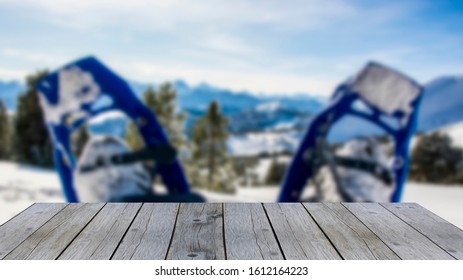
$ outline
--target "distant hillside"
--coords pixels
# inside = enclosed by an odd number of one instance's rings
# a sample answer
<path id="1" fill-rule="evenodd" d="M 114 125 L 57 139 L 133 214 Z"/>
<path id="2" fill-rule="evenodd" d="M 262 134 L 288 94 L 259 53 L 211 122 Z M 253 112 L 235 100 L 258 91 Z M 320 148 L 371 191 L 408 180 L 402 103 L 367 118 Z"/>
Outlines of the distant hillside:
<path id="1" fill-rule="evenodd" d="M 425 85 L 425 92 L 420 111 L 418 125 L 418 130 L 423 131 L 428 131 L 454 123 L 459 122 L 463 120 L 463 76 L 455 77 L 442 77 L 434 80 Z"/>

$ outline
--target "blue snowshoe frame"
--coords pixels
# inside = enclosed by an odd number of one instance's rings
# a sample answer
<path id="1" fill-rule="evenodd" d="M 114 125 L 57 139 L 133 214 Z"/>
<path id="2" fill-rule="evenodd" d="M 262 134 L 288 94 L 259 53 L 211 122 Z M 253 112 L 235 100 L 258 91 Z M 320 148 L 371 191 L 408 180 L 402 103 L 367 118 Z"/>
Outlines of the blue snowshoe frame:
<path id="1" fill-rule="evenodd" d="M 383 116 L 388 117 L 392 117 L 400 121 L 405 117 L 403 112 L 397 111 L 390 115 L 383 112 L 360 95 L 350 89 L 347 83 L 342 84 L 336 89 L 331 98 L 329 104 L 322 112 L 318 114 L 310 124 L 306 133 L 288 169 L 283 182 L 279 196 L 278 202 L 296 202 L 300 201 L 303 190 L 306 185 L 307 181 L 315 175 L 315 171 L 305 158 L 306 152 L 317 147 L 317 139 L 326 139 L 331 127 L 338 121 L 344 117 L 350 115 L 366 120 L 378 126 L 391 136 L 394 142 L 394 162 L 392 169 L 395 175 L 395 188 L 390 200 L 392 202 L 399 202 L 402 195 L 405 181 L 407 177 L 409 164 L 409 143 L 415 132 L 419 107 L 421 101 L 423 90 L 416 82 L 411 81 L 421 89 L 415 100 L 410 103 L 412 111 L 405 123 L 401 125 L 397 128 L 393 128 L 381 119 Z M 371 113 L 367 113 L 354 108 L 354 103 L 360 99 Z M 376 63 L 370 63 L 367 65 L 376 65 Z"/>
<path id="2" fill-rule="evenodd" d="M 46 122 L 53 142 L 55 166 L 59 174 L 65 196 L 68 202 L 79 202 L 73 183 L 73 172 L 76 167 L 75 159 L 71 151 L 70 140 L 71 133 L 88 120 L 99 114 L 114 110 L 123 111 L 136 125 L 144 141 L 146 148 L 154 148 L 169 145 L 168 139 L 156 117 L 136 96 L 125 81 L 92 56 L 68 64 L 49 75 L 39 82 L 37 88 L 40 94 L 52 105 L 59 103 L 59 71 L 73 67 L 77 67 L 83 71 L 90 73 L 101 91 L 101 95 L 108 95 L 112 100 L 112 104 L 103 108 L 94 105 L 97 99 L 81 105 L 79 109 L 86 113 L 84 118 L 77 119 L 71 124 L 66 123 L 67 115 L 63 115 L 59 123 Z M 190 188 L 178 159 L 176 159 L 169 163 L 156 163 L 156 173 L 160 175 L 170 194 L 190 194 Z"/>

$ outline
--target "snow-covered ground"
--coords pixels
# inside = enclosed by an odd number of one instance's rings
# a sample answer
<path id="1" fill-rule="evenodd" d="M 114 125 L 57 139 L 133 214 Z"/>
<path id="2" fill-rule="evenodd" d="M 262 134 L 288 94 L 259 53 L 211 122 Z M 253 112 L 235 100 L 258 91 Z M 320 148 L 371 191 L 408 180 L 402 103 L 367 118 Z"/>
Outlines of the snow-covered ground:
<path id="1" fill-rule="evenodd" d="M 61 191 L 59 179 L 55 172 L 51 170 L 44 169 L 2 161 L 0 161 L 0 224 L 14 216 L 34 202 L 44 201 L 47 202 L 63 202 L 64 198 Z"/>
<path id="2" fill-rule="evenodd" d="M 433 212 L 462 229 L 463 229 L 463 186 L 443 186 L 410 182 L 408 182 L 405 188 L 402 200 L 404 202 L 417 202 L 422 206 Z"/>
<path id="3" fill-rule="evenodd" d="M 61 192 L 59 179 L 54 171 L 21 165 L 9 162 L 0 161 L 0 224 L 2 224 L 34 202 L 63 202 L 64 198 Z M 441 186 L 428 184 L 408 183 L 405 189 L 403 200 L 405 202 L 416 202 L 452 223 L 463 229 L 463 186 Z M 246 187 L 238 188 L 237 192 L 233 195 L 212 193 L 204 191 L 200 191 L 210 202 L 275 202 L 278 195 L 279 189 L 276 185 L 266 187 Z"/>

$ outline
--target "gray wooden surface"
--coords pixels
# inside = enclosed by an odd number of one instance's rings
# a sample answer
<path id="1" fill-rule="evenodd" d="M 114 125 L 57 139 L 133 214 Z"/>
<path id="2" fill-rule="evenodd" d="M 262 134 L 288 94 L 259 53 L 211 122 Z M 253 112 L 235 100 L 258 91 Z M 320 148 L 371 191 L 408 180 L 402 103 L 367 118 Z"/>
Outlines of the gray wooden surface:
<path id="1" fill-rule="evenodd" d="M 442 248 L 451 255 L 458 259 L 463 259 L 463 243 L 461 239 L 463 231 L 457 227 L 449 223 L 440 217 L 415 203 L 408 203 L 398 204 L 388 203 L 382 205 L 385 207 L 405 222 L 414 228 Z M 437 227 L 440 230 L 436 230 Z"/>
<path id="2" fill-rule="evenodd" d="M 225 259 L 225 252 L 223 226 L 223 205 L 216 203 L 184 203 L 180 205 L 177 219 L 177 223 L 173 235 L 172 240 L 167 257 L 167 259 L 200 259 L 204 260 Z"/>
<path id="3" fill-rule="evenodd" d="M 264 206 L 275 231 L 276 236 L 279 240 L 286 259 L 339 259 L 341 258 L 334 247 L 330 243 L 322 231 L 301 204 L 285 203 L 280 204 L 272 203 L 266 203 Z"/>
<path id="4" fill-rule="evenodd" d="M 224 219 L 225 241 L 228 259 L 243 260 L 253 259 L 256 260 L 260 259 L 264 260 L 269 259 L 284 259 L 279 247 L 278 242 L 272 231 L 271 225 L 261 204 L 242 203 L 224 204 Z"/>
<path id="5" fill-rule="evenodd" d="M 160 203 L 158 204 L 144 204 L 139 213 L 128 230 L 119 247 L 116 251 L 112 259 L 163 259 L 166 257 L 175 223 L 179 204 L 168 204 Z"/>
<path id="6" fill-rule="evenodd" d="M 424 259 L 463 259 L 463 231 L 415 203 L 253 203 L 119 203 L 95 204 L 37 203 L 31 206 L 4 224 L 0 226 L 0 259 L 212 259 Z"/>
<path id="7" fill-rule="evenodd" d="M 370 231 L 367 227 L 342 205 L 338 203 L 304 203 L 304 206 L 333 244 L 344 259 L 400 259 L 377 235 Z"/>
<path id="8" fill-rule="evenodd" d="M 383 241 L 389 247 L 402 259 L 452 259 L 452 256 L 438 246 L 427 237 L 416 230 L 400 219 L 381 205 L 375 203 L 367 204 L 345 203 L 344 206 L 349 210 L 374 233 L 380 237 Z"/>

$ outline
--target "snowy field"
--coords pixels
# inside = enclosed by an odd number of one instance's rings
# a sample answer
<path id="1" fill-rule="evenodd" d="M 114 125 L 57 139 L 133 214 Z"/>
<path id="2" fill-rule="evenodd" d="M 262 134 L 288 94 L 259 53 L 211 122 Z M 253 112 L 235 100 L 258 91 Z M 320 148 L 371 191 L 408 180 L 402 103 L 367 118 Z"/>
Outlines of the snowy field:
<path id="1" fill-rule="evenodd" d="M 63 202 L 64 199 L 61 192 L 59 180 L 55 172 L 53 171 L 6 162 L 0 161 L 0 224 L 2 224 L 34 202 Z M 408 183 L 405 189 L 403 200 L 405 202 L 416 202 L 452 223 L 463 229 L 463 187 L 459 186 L 439 186 L 426 184 Z M 276 185 L 271 187 L 263 187 L 253 188 L 247 187 L 239 188 L 235 195 L 217 194 L 204 191 L 200 191 L 210 202 L 272 202 L 276 201 L 279 189 Z"/>

